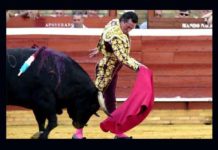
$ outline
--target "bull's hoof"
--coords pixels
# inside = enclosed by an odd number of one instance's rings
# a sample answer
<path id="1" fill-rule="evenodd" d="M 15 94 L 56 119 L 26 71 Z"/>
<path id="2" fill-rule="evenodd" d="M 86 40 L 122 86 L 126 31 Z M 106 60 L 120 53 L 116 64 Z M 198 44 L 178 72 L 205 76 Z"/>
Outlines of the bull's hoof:
<path id="1" fill-rule="evenodd" d="M 72 139 L 86 139 L 86 137 L 80 138 L 78 137 L 74 134 L 72 137 Z"/>
<path id="2" fill-rule="evenodd" d="M 30 138 L 33 139 L 39 139 L 40 137 L 43 133 L 43 131 L 41 131 L 36 133 Z"/>

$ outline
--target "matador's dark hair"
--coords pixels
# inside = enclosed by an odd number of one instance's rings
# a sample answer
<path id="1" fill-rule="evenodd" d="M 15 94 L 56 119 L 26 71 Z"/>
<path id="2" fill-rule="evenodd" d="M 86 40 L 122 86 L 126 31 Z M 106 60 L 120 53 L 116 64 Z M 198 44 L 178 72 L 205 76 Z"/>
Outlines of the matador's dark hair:
<path id="1" fill-rule="evenodd" d="M 122 22 L 128 22 L 129 19 L 131 19 L 133 23 L 138 23 L 138 17 L 136 13 L 134 12 L 127 12 L 123 14 L 122 15 L 119 19 L 120 22 L 124 21 Z"/>

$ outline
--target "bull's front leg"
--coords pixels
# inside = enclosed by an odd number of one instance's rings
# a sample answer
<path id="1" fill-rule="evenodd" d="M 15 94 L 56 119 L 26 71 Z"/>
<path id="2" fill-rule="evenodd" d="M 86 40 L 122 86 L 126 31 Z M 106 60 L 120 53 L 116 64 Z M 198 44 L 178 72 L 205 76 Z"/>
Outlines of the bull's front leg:
<path id="1" fill-rule="evenodd" d="M 38 108 L 33 108 L 33 112 L 38 124 L 39 132 L 35 133 L 31 138 L 32 139 L 38 139 L 43 132 L 44 132 L 45 128 L 45 123 L 46 117 L 43 113 L 43 112 L 38 110 Z"/>
<path id="2" fill-rule="evenodd" d="M 53 94 L 49 90 L 45 89 L 42 89 L 38 91 L 33 95 L 35 95 L 34 100 L 37 111 L 40 112 L 41 112 L 42 116 L 39 115 L 41 113 L 38 113 L 38 115 L 36 118 L 38 123 L 39 128 L 39 132 L 38 137 L 40 139 L 48 139 L 49 134 L 57 125 L 56 107 L 56 100 Z M 48 125 L 44 129 L 45 123 L 45 119 L 48 119 Z"/>
<path id="3" fill-rule="evenodd" d="M 51 131 L 56 127 L 57 127 L 57 118 L 56 114 L 52 114 L 54 115 L 50 115 L 48 118 L 48 124 L 45 130 L 43 130 L 45 131 L 41 133 L 39 137 L 39 139 L 48 139 L 48 136 Z"/>

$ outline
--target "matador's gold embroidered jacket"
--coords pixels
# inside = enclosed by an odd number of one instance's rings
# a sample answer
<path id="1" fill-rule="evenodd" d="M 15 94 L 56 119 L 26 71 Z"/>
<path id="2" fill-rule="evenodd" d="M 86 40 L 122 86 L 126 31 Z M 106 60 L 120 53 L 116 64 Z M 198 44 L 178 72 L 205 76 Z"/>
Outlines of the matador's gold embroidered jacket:
<path id="1" fill-rule="evenodd" d="M 105 27 L 98 44 L 97 47 L 99 52 L 103 53 L 103 57 L 97 65 L 96 68 L 96 77 L 95 84 L 98 89 L 103 92 L 109 84 L 113 78 L 114 74 L 116 74 L 123 64 L 127 66 L 135 71 L 137 70 L 139 66 L 139 62 L 129 56 L 130 50 L 130 41 L 128 35 L 124 34 L 120 28 L 120 24 L 118 19 L 114 19 L 108 23 Z"/>

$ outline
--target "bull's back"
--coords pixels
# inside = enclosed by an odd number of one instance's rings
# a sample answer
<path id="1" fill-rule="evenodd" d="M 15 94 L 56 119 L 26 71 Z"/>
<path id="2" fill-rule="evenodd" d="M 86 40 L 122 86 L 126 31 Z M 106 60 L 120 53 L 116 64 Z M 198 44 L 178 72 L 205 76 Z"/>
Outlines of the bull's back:
<path id="1" fill-rule="evenodd" d="M 21 67 L 24 63 L 37 49 L 27 48 L 17 48 L 15 49 L 7 49 L 6 68 L 6 74 L 7 78 L 6 78 L 8 98 L 10 103 L 13 101 L 20 103 L 24 100 L 24 103 L 31 102 L 32 96 L 35 91 L 40 90 L 44 88 L 46 88 L 50 90 L 54 90 L 56 85 L 57 85 L 57 81 L 59 77 L 57 71 L 57 66 L 60 64 L 55 64 L 55 62 L 51 56 L 57 56 L 57 58 L 60 58 L 61 56 L 56 53 L 56 52 L 49 50 L 45 50 L 39 54 L 28 69 L 20 76 L 18 76 L 19 71 Z M 64 58 L 67 56 L 63 55 L 62 57 Z M 63 58 L 63 63 L 64 65 L 65 61 Z"/>
<path id="2" fill-rule="evenodd" d="M 58 101 L 68 98 L 73 99 L 72 97 L 69 98 L 70 93 L 76 93 L 75 96 L 79 92 L 83 92 L 87 91 L 92 92 L 96 90 L 96 87 L 87 73 L 79 64 L 68 56 L 63 53 L 57 52 L 50 50 L 45 50 L 40 53 L 35 60 L 27 70 L 19 78 L 17 75 L 22 64 L 27 60 L 29 56 L 36 51 L 33 49 L 8 49 L 7 52 L 7 84 L 8 100 L 8 104 L 14 104 L 18 105 L 20 104 L 25 107 L 26 104 L 30 105 L 32 101 L 32 97 L 33 93 L 37 90 L 42 90 L 40 89 L 46 88 L 54 92 Z"/>

